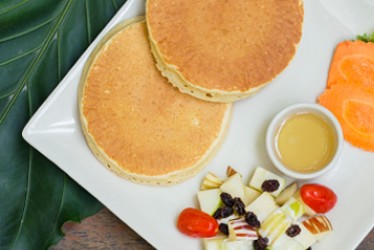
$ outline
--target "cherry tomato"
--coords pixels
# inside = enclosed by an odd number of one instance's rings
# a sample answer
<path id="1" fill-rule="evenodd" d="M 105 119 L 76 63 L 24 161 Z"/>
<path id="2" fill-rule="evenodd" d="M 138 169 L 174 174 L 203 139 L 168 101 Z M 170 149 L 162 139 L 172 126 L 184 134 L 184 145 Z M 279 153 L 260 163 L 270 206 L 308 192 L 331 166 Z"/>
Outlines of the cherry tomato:
<path id="1" fill-rule="evenodd" d="M 303 201 L 306 204 L 316 212 L 319 213 L 325 213 L 332 209 L 335 205 L 337 201 L 337 197 L 335 193 L 329 188 L 325 186 L 318 184 L 306 184 L 301 187 L 300 194 Z"/>
<path id="2" fill-rule="evenodd" d="M 185 208 L 181 213 L 178 218 L 177 223 L 177 228 L 183 233 L 189 236 L 194 237 L 203 238 L 208 237 L 212 237 L 216 235 L 218 231 L 218 224 L 215 218 L 197 209 L 193 208 Z"/>

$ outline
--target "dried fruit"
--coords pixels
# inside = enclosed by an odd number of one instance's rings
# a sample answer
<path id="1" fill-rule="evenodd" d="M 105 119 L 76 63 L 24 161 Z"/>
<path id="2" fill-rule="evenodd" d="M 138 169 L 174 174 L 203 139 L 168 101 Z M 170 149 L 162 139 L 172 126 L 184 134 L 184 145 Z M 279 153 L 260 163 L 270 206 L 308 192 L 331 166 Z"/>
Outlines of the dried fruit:
<path id="1" fill-rule="evenodd" d="M 273 192 L 277 190 L 278 190 L 278 189 L 280 185 L 279 181 L 275 179 L 270 179 L 265 181 L 264 181 L 261 187 L 264 192 Z"/>
<path id="2" fill-rule="evenodd" d="M 253 242 L 254 249 L 257 250 L 265 250 L 268 245 L 269 241 L 268 238 L 264 237 L 266 238 L 259 237 L 258 239 Z"/>
<path id="3" fill-rule="evenodd" d="M 229 235 L 229 230 L 228 225 L 224 223 L 220 223 L 219 226 L 219 231 L 226 235 Z"/>
<path id="4" fill-rule="evenodd" d="M 245 210 L 245 206 L 241 199 L 239 197 L 235 197 L 237 198 L 234 198 L 234 203 L 233 207 L 235 211 L 236 211 L 238 215 L 244 215 L 246 211 Z"/>
<path id="5" fill-rule="evenodd" d="M 247 212 L 245 215 L 245 220 L 247 223 L 249 225 L 255 228 L 260 228 L 261 224 L 256 215 L 252 212 Z"/>
<path id="6" fill-rule="evenodd" d="M 232 207 L 224 206 L 222 207 L 217 209 L 213 215 L 213 216 L 215 219 L 219 219 L 228 217 L 234 213 L 232 212 L 234 212 Z"/>
<path id="7" fill-rule="evenodd" d="M 234 204 L 234 200 L 230 194 L 224 192 L 220 194 L 220 197 L 223 203 L 227 206 L 232 207 Z"/>
<path id="8" fill-rule="evenodd" d="M 301 229 L 298 225 L 294 224 L 295 225 L 292 225 L 287 229 L 286 234 L 290 237 L 294 237 L 300 234 L 301 230 Z"/>

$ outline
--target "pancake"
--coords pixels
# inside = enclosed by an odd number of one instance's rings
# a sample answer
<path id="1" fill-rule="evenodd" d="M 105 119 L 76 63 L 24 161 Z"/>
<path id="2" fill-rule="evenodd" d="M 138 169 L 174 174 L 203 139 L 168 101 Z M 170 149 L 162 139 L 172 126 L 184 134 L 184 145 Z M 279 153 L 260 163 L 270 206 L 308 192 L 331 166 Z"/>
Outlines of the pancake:
<path id="1" fill-rule="evenodd" d="M 173 1 L 163 0 L 147 0 L 146 7 L 146 19 L 153 53 L 157 62 L 157 66 L 163 75 L 167 77 L 172 84 L 184 92 L 204 100 L 218 102 L 232 102 L 249 96 L 271 81 L 286 68 L 295 53 L 302 34 L 303 13 L 303 4 L 301 0 L 246 0 L 238 1 L 216 0 L 199 0 L 189 1 L 177 0 Z"/>
<path id="2" fill-rule="evenodd" d="M 150 49 L 144 18 L 136 18 L 120 24 L 111 31 L 95 49 L 85 66 L 79 88 L 79 113 L 83 132 L 89 146 L 97 158 L 107 167 L 120 176 L 133 181 L 153 185 L 169 185 L 183 181 L 199 172 L 216 153 L 228 127 L 231 110 L 231 105 L 206 102 L 181 93 L 168 82 L 155 67 L 155 62 Z"/>

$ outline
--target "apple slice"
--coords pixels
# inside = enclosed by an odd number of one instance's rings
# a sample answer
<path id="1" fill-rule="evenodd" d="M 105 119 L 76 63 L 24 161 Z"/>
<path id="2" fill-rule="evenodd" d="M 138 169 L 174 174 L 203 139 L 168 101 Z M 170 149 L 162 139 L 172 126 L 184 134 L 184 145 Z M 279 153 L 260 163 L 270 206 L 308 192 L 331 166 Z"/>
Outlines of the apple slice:
<path id="1" fill-rule="evenodd" d="M 227 177 L 230 177 L 235 174 L 238 173 L 235 169 L 230 166 L 228 166 L 226 172 Z"/>
<path id="2" fill-rule="evenodd" d="M 267 250 L 305 250 L 305 248 L 298 242 L 285 234 L 283 234 L 269 246 L 268 245 Z"/>
<path id="3" fill-rule="evenodd" d="M 223 242 L 228 239 L 226 238 L 220 237 L 222 238 L 204 238 L 203 241 L 204 250 L 224 250 L 223 246 Z"/>
<path id="4" fill-rule="evenodd" d="M 223 249 L 224 250 L 254 250 L 253 241 L 243 240 L 239 240 L 241 241 L 225 241 L 222 243 Z"/>
<path id="5" fill-rule="evenodd" d="M 198 202 L 199 200 L 200 210 L 210 215 L 213 215 L 218 208 L 222 206 L 222 201 L 220 197 L 221 191 L 218 187 L 217 189 L 211 189 L 200 191 L 197 194 Z"/>
<path id="6" fill-rule="evenodd" d="M 295 195 L 299 188 L 297 182 L 293 182 L 286 187 L 284 189 L 275 200 L 277 204 L 281 206 L 287 202 L 291 197 Z"/>
<path id="7" fill-rule="evenodd" d="M 242 240 L 251 241 L 258 239 L 258 237 L 256 229 L 248 225 L 248 224 L 243 217 L 241 217 L 234 219 L 230 220 L 228 224 L 229 232 L 229 240 L 232 241 Z"/>
<path id="8" fill-rule="evenodd" d="M 270 244 L 283 234 L 284 234 L 291 224 L 290 220 L 287 216 L 281 209 L 277 209 L 268 216 L 261 225 L 259 232 L 262 237 L 264 237 L 268 238 Z"/>
<path id="9" fill-rule="evenodd" d="M 242 181 L 241 175 L 238 172 L 227 179 L 220 187 L 221 191 L 224 192 L 229 193 L 233 198 L 238 197 L 242 200 L 244 199 L 244 185 Z"/>
<path id="10" fill-rule="evenodd" d="M 300 195 L 300 191 L 297 191 L 295 195 L 294 194 L 294 198 L 298 200 L 303 206 L 305 211 L 305 215 L 309 216 L 313 216 L 317 213 L 315 211 L 306 204 L 303 201 Z"/>
<path id="11" fill-rule="evenodd" d="M 303 204 L 298 200 L 292 197 L 281 207 L 281 209 L 287 216 L 293 220 L 297 220 L 303 216 L 305 212 L 305 210 Z"/>
<path id="12" fill-rule="evenodd" d="M 249 205 L 252 202 L 258 197 L 262 194 L 261 193 L 254 189 L 250 187 L 246 186 L 244 186 L 244 199 L 242 200 L 245 206 Z"/>
<path id="13" fill-rule="evenodd" d="M 266 217 L 276 209 L 279 207 L 276 204 L 273 196 L 267 192 L 264 192 L 244 209 L 248 212 L 252 212 L 256 215 L 258 220 L 262 223 Z"/>
<path id="14" fill-rule="evenodd" d="M 271 192 L 270 193 L 275 197 L 277 197 L 284 188 L 286 183 L 285 179 L 261 167 L 257 167 L 250 181 L 249 186 L 259 191 L 264 191 L 262 187 L 265 181 L 274 180 L 278 181 L 279 185 L 279 187 L 275 190 Z"/>
<path id="15" fill-rule="evenodd" d="M 300 232 L 301 233 L 296 236 L 292 238 L 304 247 L 304 249 L 306 249 L 308 248 L 317 241 L 317 239 L 314 234 L 313 234 L 301 223 L 296 222 L 295 224 L 299 226 L 301 230 Z"/>
<path id="16" fill-rule="evenodd" d="M 201 185 L 200 190 L 204 190 L 211 189 L 219 188 L 224 181 L 218 177 L 214 174 L 210 172 L 208 172 L 204 178 Z"/>
<path id="17" fill-rule="evenodd" d="M 331 224 L 327 217 L 322 215 L 316 215 L 318 216 L 311 217 L 307 219 L 302 222 L 303 226 L 316 237 L 318 241 L 319 241 L 324 238 L 327 234 L 331 233 L 333 229 Z"/>

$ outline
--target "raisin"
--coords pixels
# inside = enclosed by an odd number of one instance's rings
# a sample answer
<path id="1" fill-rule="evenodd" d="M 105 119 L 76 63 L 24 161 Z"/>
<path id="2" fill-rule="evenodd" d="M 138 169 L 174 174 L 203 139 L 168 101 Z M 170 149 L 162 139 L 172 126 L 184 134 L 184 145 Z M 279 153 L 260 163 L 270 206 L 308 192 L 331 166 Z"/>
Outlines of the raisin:
<path id="1" fill-rule="evenodd" d="M 264 238 L 260 237 L 258 239 L 253 242 L 254 249 L 257 250 L 265 250 L 268 245 L 268 238 Z"/>
<path id="2" fill-rule="evenodd" d="M 244 215 L 246 211 L 245 210 L 245 206 L 241 199 L 239 197 L 235 197 L 237 198 L 234 198 L 234 203 L 233 207 L 235 211 L 236 211 L 238 215 Z"/>
<path id="3" fill-rule="evenodd" d="M 224 223 L 220 223 L 219 226 L 219 231 L 226 235 L 229 235 L 229 232 L 228 225 Z"/>
<path id="4" fill-rule="evenodd" d="M 260 228 L 261 224 L 256 215 L 252 212 L 249 212 L 245 214 L 245 220 L 249 226 L 250 225 L 252 227 L 256 228 Z"/>
<path id="5" fill-rule="evenodd" d="M 224 207 L 219 208 L 214 212 L 213 217 L 218 220 L 218 219 L 225 218 L 233 214 L 233 208 L 226 206 L 222 206 Z"/>
<path id="6" fill-rule="evenodd" d="M 234 200 L 230 194 L 224 192 L 220 194 L 220 197 L 224 205 L 225 204 L 227 206 L 232 207 L 234 204 Z"/>
<path id="7" fill-rule="evenodd" d="M 293 224 L 295 225 L 292 225 L 287 229 L 286 234 L 290 237 L 294 237 L 298 235 L 299 233 L 300 235 L 301 229 L 298 225 Z"/>
<path id="8" fill-rule="evenodd" d="M 309 247 L 305 250 L 313 250 L 311 249 L 313 248 Z"/>
<path id="9" fill-rule="evenodd" d="M 233 212 L 234 212 L 232 207 L 224 206 L 221 209 L 221 218 L 225 218 L 233 214 Z"/>
<path id="10" fill-rule="evenodd" d="M 278 190 L 278 189 L 280 185 L 279 181 L 275 179 L 271 179 L 267 180 L 263 182 L 261 187 L 264 192 L 273 192 L 277 190 Z"/>
<path id="11" fill-rule="evenodd" d="M 222 218 L 221 215 L 222 211 L 221 213 L 222 208 L 218 208 L 214 213 L 213 216 L 216 220 L 217 218 L 217 220 Z"/>

